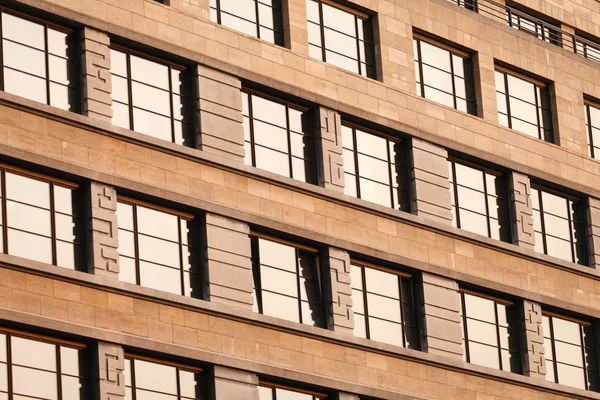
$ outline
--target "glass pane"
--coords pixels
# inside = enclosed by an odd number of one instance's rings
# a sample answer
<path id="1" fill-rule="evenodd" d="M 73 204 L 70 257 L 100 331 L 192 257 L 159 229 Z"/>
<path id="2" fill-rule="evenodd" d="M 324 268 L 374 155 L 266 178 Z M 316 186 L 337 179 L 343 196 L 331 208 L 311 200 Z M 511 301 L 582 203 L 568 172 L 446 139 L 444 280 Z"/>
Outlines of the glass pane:
<path id="1" fill-rule="evenodd" d="M 467 319 L 467 328 L 468 336 L 470 341 L 475 341 L 489 345 L 498 347 L 497 333 L 496 330 L 496 325 L 471 319 Z"/>
<path id="2" fill-rule="evenodd" d="M 148 208 L 147 207 L 137 206 L 138 232 L 161 238 L 177 242 L 179 241 L 179 236 L 178 217 L 175 215 Z"/>
<path id="3" fill-rule="evenodd" d="M 8 253 L 17 256 L 45 263 L 52 264 L 52 243 L 50 238 L 40 236 L 20 231 L 9 229 L 8 232 Z"/>
<path id="4" fill-rule="evenodd" d="M 11 346 L 12 363 L 16 365 L 26 366 L 51 371 L 56 371 L 56 345 L 34 340 L 23 338 L 16 336 L 12 336 L 11 341 Z"/>
<path id="5" fill-rule="evenodd" d="M 350 13 L 331 6 L 327 4 L 322 4 L 323 20 L 323 24 L 328 27 L 352 36 L 356 37 L 355 16 Z"/>
<path id="6" fill-rule="evenodd" d="M 167 91 L 136 82 L 132 82 L 132 96 L 133 106 L 169 117 L 171 116 L 171 99 L 168 91 Z"/>
<path id="7" fill-rule="evenodd" d="M 366 287 L 368 291 L 390 297 L 396 299 L 400 299 L 398 280 L 398 276 L 394 274 L 389 273 L 371 268 L 365 268 Z"/>
<path id="8" fill-rule="evenodd" d="M 45 52 L 38 50 L 5 40 L 3 40 L 4 50 L 3 48 L 4 66 L 43 78 L 46 78 L 46 69 Z"/>
<path id="9" fill-rule="evenodd" d="M 584 374 L 584 369 L 579 368 L 558 363 L 557 365 L 558 373 L 558 383 L 582 389 L 586 389 Z"/>
<path id="10" fill-rule="evenodd" d="M 484 321 L 495 323 L 495 319 L 494 302 L 491 300 L 485 299 L 481 297 L 475 296 L 465 293 L 464 296 L 465 301 L 466 315 L 470 318 L 478 319 Z"/>
<path id="11" fill-rule="evenodd" d="M 434 66 L 444 71 L 451 72 L 450 52 L 446 50 L 433 45 L 428 43 L 424 41 L 420 41 L 422 63 Z"/>
<path id="12" fill-rule="evenodd" d="M 66 399 L 79 400 L 86 400 L 88 396 L 87 396 L 87 391 L 85 385 L 87 381 L 86 380 L 74 377 L 62 376 L 62 398 L 66 400 Z"/>
<path id="13" fill-rule="evenodd" d="M 281 153 L 276 151 L 270 150 L 260 146 L 256 146 L 255 151 L 256 167 L 282 175 L 290 177 L 289 155 L 285 153 Z"/>
<path id="14" fill-rule="evenodd" d="M 268 292 L 262 292 L 262 296 L 263 314 L 298 322 L 300 322 L 298 300 L 296 299 Z"/>
<path id="15" fill-rule="evenodd" d="M 133 126 L 135 131 L 167 141 L 172 141 L 172 120 L 168 117 L 156 114 L 137 108 L 133 108 Z"/>
<path id="16" fill-rule="evenodd" d="M 82 351 L 78 349 L 62 346 L 60 348 L 61 366 L 61 370 L 62 374 L 64 374 L 76 376 L 85 375 L 80 369 L 81 364 L 85 363 L 87 360 L 81 356 Z"/>
<path id="17" fill-rule="evenodd" d="M 296 249 L 290 246 L 259 238 L 260 263 L 264 265 L 268 265 L 296 273 Z"/>
<path id="18" fill-rule="evenodd" d="M 169 68 L 165 65 L 160 64 L 134 55 L 130 55 L 131 69 L 131 76 L 132 80 L 141 82 L 160 88 L 167 90 L 169 89 Z"/>
<path id="19" fill-rule="evenodd" d="M 298 283 L 296 274 L 268 267 L 263 265 L 261 268 L 261 279 L 262 289 L 284 294 L 295 297 L 298 297 Z"/>
<path id="20" fill-rule="evenodd" d="M 135 285 L 137 281 L 136 278 L 137 275 L 136 270 L 135 260 L 134 259 L 121 256 L 119 259 L 120 266 L 120 270 L 118 276 L 119 281 L 127 282 Z"/>
<path id="21" fill-rule="evenodd" d="M 182 294 L 181 270 L 179 270 L 145 262 L 140 262 L 140 285 L 151 288 L 176 294 Z"/>
<path id="22" fill-rule="evenodd" d="M 170 242 L 164 240 L 158 239 L 143 235 L 138 235 L 139 256 L 141 260 L 149 261 L 160 264 L 170 266 L 174 268 L 180 268 L 181 265 L 180 260 L 180 249 L 178 243 Z"/>
<path id="23" fill-rule="evenodd" d="M 135 371 L 136 387 L 173 395 L 177 395 L 177 382 L 176 369 L 175 367 L 139 360 L 134 360 Z"/>
<path id="24" fill-rule="evenodd" d="M 36 397 L 51 400 L 58 400 L 57 385 L 57 380 L 56 373 L 27 368 L 20 367 L 13 365 L 12 370 L 12 381 L 14 394 Z M 35 381 L 35 385 L 31 383 Z"/>
<path id="25" fill-rule="evenodd" d="M 55 211 L 67 214 L 74 215 L 80 215 L 79 208 L 76 203 L 77 197 L 75 193 L 72 189 L 67 188 L 54 184 L 54 205 Z"/>
<path id="26" fill-rule="evenodd" d="M 470 362 L 474 364 L 480 365 L 496 369 L 500 369 L 498 349 L 494 347 L 484 345 L 479 343 L 469 342 L 469 346 Z"/>
<path id="27" fill-rule="evenodd" d="M 401 323 L 400 305 L 399 301 L 376 295 L 375 294 L 367 293 L 367 298 L 369 314 L 372 316 L 388 320 L 397 323 Z"/>
<path id="28" fill-rule="evenodd" d="M 14 228 L 46 236 L 51 236 L 51 228 L 50 211 L 10 201 L 7 201 L 7 218 L 8 226 Z"/>
<path id="29" fill-rule="evenodd" d="M 390 344 L 399 346 L 403 346 L 402 327 L 400 324 L 382 320 L 375 318 L 369 318 L 369 325 L 370 339 Z"/>
<path id="30" fill-rule="evenodd" d="M 252 108 L 253 118 L 284 128 L 287 128 L 287 123 L 286 108 L 283 104 L 268 100 L 258 96 L 254 95 L 252 97 Z"/>
<path id="31" fill-rule="evenodd" d="M 560 318 L 554 317 L 553 319 L 554 339 L 581 346 L 581 327 L 578 323 L 566 320 Z"/>
<path id="32" fill-rule="evenodd" d="M 41 50 L 45 50 L 44 26 L 10 14 L 3 11 L 2 16 L 2 34 L 5 39 L 9 39 Z"/>
<path id="33" fill-rule="evenodd" d="M 46 182 L 8 172 L 6 174 L 7 198 L 13 200 L 49 209 L 50 207 L 50 191 L 49 184 Z"/>
<path id="34" fill-rule="evenodd" d="M 9 93 L 43 103 L 48 103 L 47 94 L 46 81 L 45 79 L 36 77 L 6 68 L 4 68 L 4 90 Z"/>
<path id="35" fill-rule="evenodd" d="M 459 185 L 463 186 L 479 191 L 484 192 L 484 175 L 482 171 L 459 163 L 455 163 L 456 177 L 456 181 Z"/>
<path id="36" fill-rule="evenodd" d="M 180 384 L 180 390 L 181 396 L 191 398 L 197 398 L 199 395 L 200 387 L 200 383 L 197 374 L 193 372 L 180 370 L 179 372 Z"/>

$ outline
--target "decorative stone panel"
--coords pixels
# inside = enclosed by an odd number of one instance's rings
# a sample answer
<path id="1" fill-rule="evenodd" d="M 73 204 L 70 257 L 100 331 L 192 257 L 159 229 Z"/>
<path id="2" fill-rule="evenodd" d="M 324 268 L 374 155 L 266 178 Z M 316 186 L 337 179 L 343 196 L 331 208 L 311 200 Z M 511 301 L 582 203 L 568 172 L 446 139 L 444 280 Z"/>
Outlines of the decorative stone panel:
<path id="1" fill-rule="evenodd" d="M 252 293 L 253 289 L 253 281 L 251 255 L 251 247 L 249 235 L 249 226 L 245 223 L 234 220 L 214 214 L 206 213 L 206 245 L 207 286 L 208 296 L 211 302 L 217 302 L 251 310 L 253 303 Z"/>
<path id="2" fill-rule="evenodd" d="M 433 144 L 414 138 L 412 140 L 411 165 L 411 185 L 412 213 L 434 221 L 450 224 L 452 223 L 452 202 L 450 192 L 449 171 L 447 159 L 448 155 L 445 149 Z"/>
<path id="3" fill-rule="evenodd" d="M 126 391 L 125 384 L 125 363 L 124 350 L 120 346 L 108 343 L 98 342 L 97 346 L 98 364 L 99 400 L 124 400 Z"/>
<path id="4" fill-rule="evenodd" d="M 214 366 L 214 400 L 259 400 L 258 386 L 259 380 L 257 375 L 249 372 L 219 366 Z"/>
<path id="5" fill-rule="evenodd" d="M 531 189 L 529 177 L 516 172 L 512 172 L 509 177 L 509 203 L 511 219 L 512 240 L 514 244 L 524 248 L 533 249 L 535 244 L 535 238 L 533 224 L 533 214 L 531 198 Z"/>
<path id="6" fill-rule="evenodd" d="M 351 270 L 350 257 L 347 252 L 337 248 L 329 247 L 325 252 L 325 262 L 330 280 L 331 293 L 330 302 L 330 306 L 328 309 L 328 326 L 336 332 L 343 332 L 352 334 L 354 329 L 354 316 L 352 308 L 352 299 L 351 278 L 350 274 Z"/>
<path id="7" fill-rule="evenodd" d="M 595 198 L 589 197 L 588 200 L 588 206 L 586 212 L 586 216 L 588 248 L 588 254 L 589 266 L 596 269 L 600 268 L 600 200 Z"/>
<path id="8" fill-rule="evenodd" d="M 344 180 L 345 180 L 343 167 L 342 148 L 341 117 L 338 113 L 318 106 L 314 111 L 314 119 L 316 126 L 317 156 L 319 160 L 318 175 L 319 185 L 323 187 L 333 189 L 340 192 L 344 191 Z"/>
<path id="9" fill-rule="evenodd" d="M 523 342 L 526 346 L 523 356 L 524 376 L 536 377 L 545 379 L 546 371 L 546 365 L 544 343 L 544 335 L 542 321 L 542 310 L 539 304 L 524 300 L 523 303 L 523 317 L 521 330 L 524 336 Z"/>
<path id="10" fill-rule="evenodd" d="M 198 87 L 196 110 L 199 119 L 200 135 L 198 141 L 200 148 L 204 151 L 220 155 L 236 161 L 244 162 L 244 133 L 243 128 L 241 84 L 240 79 L 203 66 L 198 65 L 197 81 Z"/>
<path id="11" fill-rule="evenodd" d="M 422 324 L 421 341 L 423 351 L 433 354 L 438 354 L 461 359 L 463 354 L 462 341 L 462 331 L 460 313 L 460 296 L 457 282 L 447 278 L 426 273 L 422 273 L 422 286 L 419 295 L 419 311 Z"/>
<path id="12" fill-rule="evenodd" d="M 98 182 L 91 182 L 89 191 L 90 201 L 90 210 L 89 227 L 92 239 L 89 244 L 90 252 L 89 250 L 90 259 L 88 265 L 89 272 L 98 275 L 115 278 L 116 279 L 120 270 L 119 265 L 118 242 L 117 201 L 117 194 L 115 188 Z"/>
<path id="13" fill-rule="evenodd" d="M 82 32 L 81 50 L 82 54 L 83 76 L 82 97 L 83 95 L 83 114 L 93 118 L 105 121 L 110 122 L 112 118 L 112 95 L 111 97 L 112 86 L 110 70 L 110 50 L 109 52 L 110 38 L 106 33 L 85 27 Z"/>

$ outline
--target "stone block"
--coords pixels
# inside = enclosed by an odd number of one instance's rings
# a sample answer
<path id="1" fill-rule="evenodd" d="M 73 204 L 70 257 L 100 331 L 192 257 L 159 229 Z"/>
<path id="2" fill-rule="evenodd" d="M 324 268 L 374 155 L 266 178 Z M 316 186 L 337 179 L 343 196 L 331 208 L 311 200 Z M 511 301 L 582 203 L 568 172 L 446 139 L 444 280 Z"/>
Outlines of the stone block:
<path id="1" fill-rule="evenodd" d="M 315 136 L 317 143 L 318 175 L 318 182 L 320 186 L 338 191 L 343 192 L 345 179 L 343 167 L 342 150 L 341 116 L 338 113 L 318 106 L 313 112 L 313 119 L 315 126 Z"/>
<path id="2" fill-rule="evenodd" d="M 81 51 L 83 74 L 82 94 L 83 96 L 83 114 L 93 118 L 105 121 L 110 122 L 112 118 L 112 99 L 111 95 L 112 89 L 112 84 L 110 70 L 110 50 L 109 52 L 110 38 L 106 33 L 97 31 L 86 26 L 82 31 L 81 43 L 80 47 Z"/>
<path id="3" fill-rule="evenodd" d="M 257 375 L 249 372 L 218 366 L 214 366 L 214 400 L 228 400 L 232 399 L 241 400 L 259 400 L 258 384 L 259 380 Z"/>
<path id="4" fill-rule="evenodd" d="M 542 321 L 542 310 L 539 304 L 524 300 L 522 304 L 523 309 L 522 316 L 521 330 L 523 337 L 522 343 L 524 344 L 523 362 L 523 371 L 525 376 L 535 377 L 545 379 L 546 371 L 546 364 L 544 342 L 544 335 Z"/>
<path id="5" fill-rule="evenodd" d="M 125 363 L 124 350 L 120 346 L 103 342 L 98 342 L 97 347 L 97 357 L 98 367 L 96 371 L 99 384 L 99 400 L 125 400 L 125 378 L 124 374 L 125 368 Z"/>
<path id="6" fill-rule="evenodd" d="M 511 227 L 513 243 L 523 248 L 533 249 L 535 244 L 535 238 L 533 224 L 533 214 L 531 198 L 531 187 L 529 178 L 522 174 L 513 171 L 508 177 L 509 183 L 509 203 L 511 219 Z"/>
<path id="7" fill-rule="evenodd" d="M 346 251 L 332 247 L 328 247 L 324 254 L 324 258 L 323 262 L 326 269 L 330 284 L 331 291 L 330 295 L 326 296 L 328 300 L 328 326 L 333 330 L 337 332 L 353 333 L 354 325 L 354 314 L 352 308 L 352 299 L 351 278 L 350 274 L 351 270 L 350 257 Z"/>
<path id="8" fill-rule="evenodd" d="M 120 270 L 119 265 L 118 242 L 118 227 L 116 210 L 117 208 L 117 194 L 115 188 L 96 182 L 91 182 L 89 188 L 89 221 L 88 226 L 90 230 L 90 234 L 91 240 L 88 245 L 88 271 L 93 274 L 109 277 L 117 279 Z"/>

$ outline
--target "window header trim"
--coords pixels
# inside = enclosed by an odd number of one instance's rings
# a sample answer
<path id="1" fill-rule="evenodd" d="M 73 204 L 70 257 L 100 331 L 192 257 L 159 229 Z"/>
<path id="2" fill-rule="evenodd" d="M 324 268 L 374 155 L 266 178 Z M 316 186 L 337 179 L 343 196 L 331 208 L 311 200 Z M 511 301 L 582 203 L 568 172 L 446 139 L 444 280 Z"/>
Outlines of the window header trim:
<path id="1" fill-rule="evenodd" d="M 425 35 L 421 34 L 417 32 L 413 32 L 413 39 L 418 39 L 424 41 L 428 43 L 444 49 L 458 56 L 465 58 L 469 58 L 470 54 L 466 51 L 460 50 L 450 45 L 444 43 Z"/>
<path id="2" fill-rule="evenodd" d="M 286 245 L 300 249 L 309 252 L 317 254 L 319 253 L 319 250 L 316 248 L 304 245 L 291 241 L 268 235 L 251 230 L 249 236 L 252 237 L 260 238 L 281 244 Z"/>
<path id="3" fill-rule="evenodd" d="M 338 3 L 332 0 L 317 0 L 320 2 L 350 13 L 351 13 L 363 19 L 368 20 L 370 19 L 370 15 L 366 13 L 359 11 L 355 9 Z"/>
<path id="4" fill-rule="evenodd" d="M 273 95 L 268 94 L 259 90 L 249 88 L 242 85 L 241 92 L 262 97 L 266 99 L 286 106 L 302 112 L 308 112 L 310 109 L 307 107 L 302 106 L 295 103 L 278 97 Z"/>
<path id="5" fill-rule="evenodd" d="M 178 216 L 186 220 L 191 220 L 196 219 L 194 215 L 186 213 L 176 210 L 161 206 L 155 204 L 132 198 L 120 195 L 117 195 L 117 201 L 125 203 L 132 205 L 138 205 L 149 208 L 154 210 L 163 212 Z"/>
<path id="6" fill-rule="evenodd" d="M 296 392 L 315 396 L 320 399 L 325 399 L 329 396 L 327 394 L 314 391 L 281 384 L 274 383 L 260 379 L 259 380 L 259 386 L 270 388 L 278 388 L 292 391 Z"/>
<path id="7" fill-rule="evenodd" d="M 582 320 L 568 316 L 562 314 L 556 313 L 550 311 L 542 310 L 542 315 L 544 316 L 548 316 L 555 317 L 577 323 L 583 326 L 589 327 L 593 326 L 591 322 Z"/>
<path id="8" fill-rule="evenodd" d="M 535 189 L 539 191 L 543 191 L 566 199 L 571 201 L 576 202 L 583 200 L 583 198 L 581 198 L 571 195 L 567 194 L 567 193 L 552 189 L 545 186 L 540 185 L 533 183 L 530 184 L 530 185 L 532 189 Z"/>
<path id="9" fill-rule="evenodd" d="M 448 156 L 447 160 L 451 162 L 461 164 L 471 168 L 479 170 L 488 173 L 497 177 L 503 176 L 504 174 L 503 173 L 493 169 L 488 168 L 478 164 L 463 160 L 463 159 L 455 157 L 456 156 Z"/>
<path id="10" fill-rule="evenodd" d="M 360 130 L 373 135 L 385 138 L 395 143 L 399 143 L 403 142 L 403 139 L 398 137 L 369 128 L 363 126 L 355 123 L 346 121 L 342 118 L 341 125 L 349 128 L 354 129 Z"/>
<path id="11" fill-rule="evenodd" d="M 190 372 L 199 373 L 204 370 L 200 367 L 190 366 L 186 364 L 183 364 L 175 362 L 167 361 L 151 357 L 143 356 L 138 355 L 133 353 L 125 352 L 125 359 L 146 361 L 158 364 L 175 367 Z"/>
<path id="12" fill-rule="evenodd" d="M 350 258 L 350 263 L 355 265 L 374 269 L 400 276 L 406 278 L 412 278 L 412 275 L 408 273 L 400 271 L 387 267 L 382 266 L 375 264 L 352 258 Z"/>
<path id="13" fill-rule="evenodd" d="M 0 333 L 5 333 L 28 339 L 34 339 L 43 341 L 48 343 L 65 345 L 73 348 L 80 349 L 84 349 L 87 347 L 85 343 L 83 343 L 67 340 L 56 338 L 51 336 L 47 336 L 18 330 L 9 328 L 0 327 Z"/>
<path id="14" fill-rule="evenodd" d="M 70 28 L 60 25 L 55 24 L 46 20 L 20 12 L 4 6 L 0 5 L 0 12 L 5 12 L 16 17 L 20 18 L 25 19 L 31 22 L 42 24 L 47 28 L 49 28 L 60 31 L 64 33 L 69 34 L 73 32 L 74 30 Z"/>
<path id="15" fill-rule="evenodd" d="M 584 95 L 584 105 L 587 105 L 600 109 L 600 100 L 595 100 L 586 95 Z"/>
<path id="16" fill-rule="evenodd" d="M 125 53 L 129 55 L 134 55 L 144 59 L 164 65 L 180 71 L 180 72 L 184 71 L 188 69 L 186 66 L 171 62 L 144 52 L 139 51 L 128 47 L 110 43 L 109 48 L 110 49 Z"/>
<path id="17" fill-rule="evenodd" d="M 0 163 L 0 168 L 4 169 L 8 172 L 12 172 L 23 176 L 40 179 L 45 181 L 54 183 L 63 186 L 74 189 L 78 188 L 79 184 L 68 181 L 56 178 L 43 174 L 38 173 L 6 164 Z"/>
<path id="18" fill-rule="evenodd" d="M 513 306 L 514 302 L 505 299 L 490 295 L 480 292 L 468 289 L 463 288 L 459 288 L 459 293 L 462 293 L 471 295 L 494 301 L 500 304 L 507 306 Z"/>
<path id="19" fill-rule="evenodd" d="M 513 69 L 509 68 L 496 64 L 495 63 L 494 70 L 497 71 L 502 72 L 516 77 L 525 80 L 538 86 L 545 89 L 548 85 L 547 83 L 540 80 L 516 71 Z"/>

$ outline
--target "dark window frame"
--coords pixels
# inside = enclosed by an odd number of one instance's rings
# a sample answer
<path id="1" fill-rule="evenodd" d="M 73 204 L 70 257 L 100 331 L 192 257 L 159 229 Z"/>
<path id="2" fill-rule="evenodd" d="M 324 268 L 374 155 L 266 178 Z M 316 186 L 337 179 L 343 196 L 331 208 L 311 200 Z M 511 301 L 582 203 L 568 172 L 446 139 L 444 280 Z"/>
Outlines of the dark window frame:
<path id="1" fill-rule="evenodd" d="M 466 9 L 473 11 L 478 12 L 478 7 L 477 0 L 446 0 L 449 2 L 459 6 Z"/>
<path id="2" fill-rule="evenodd" d="M 554 24 L 536 17 L 518 9 L 514 8 L 514 4 L 511 3 L 511 7 L 505 7 L 506 17 L 506 24 L 510 27 L 535 37 L 548 43 L 558 46 L 562 46 L 563 37 L 560 31 L 560 27 Z M 534 30 L 531 29 L 530 25 L 532 25 Z"/>
<path id="3" fill-rule="evenodd" d="M 358 150 L 357 145 L 356 131 L 359 130 L 374 136 L 385 139 L 387 144 L 386 151 L 387 149 L 388 178 L 390 193 L 390 200 L 391 208 L 407 212 L 411 209 L 409 188 L 408 186 L 409 178 L 408 157 L 409 157 L 406 140 L 389 135 L 342 120 L 342 126 L 352 129 L 353 149 L 350 149 L 342 143 L 343 151 L 352 152 L 354 161 L 354 174 L 349 174 L 354 176 L 357 194 L 356 198 L 362 199 L 360 181 L 361 178 L 359 164 L 359 153 L 364 154 L 372 158 L 374 157 L 366 153 L 362 153 Z M 400 163 L 392 161 L 389 147 L 391 143 L 401 146 Z M 396 172 L 402 182 L 398 182 L 397 195 L 398 204 L 394 204 L 394 190 L 393 183 L 394 167 L 398 167 L 400 170 Z M 371 181 L 369 178 L 364 178 Z"/>
<path id="4" fill-rule="evenodd" d="M 590 108 L 594 108 L 597 109 L 600 115 L 600 104 L 584 97 L 584 109 L 586 125 L 586 130 L 588 142 L 588 155 L 592 158 L 596 159 L 600 159 L 600 147 L 600 143 L 596 144 L 594 143 L 593 132 L 593 127 Z M 600 121 L 599 119 L 597 128 L 600 130 Z M 596 148 L 598 148 L 598 153 L 596 156 Z"/>
<path id="5" fill-rule="evenodd" d="M 276 389 L 281 389 L 298 393 L 312 396 L 312 400 L 323 400 L 328 399 L 329 396 L 327 394 L 310 390 L 303 389 L 284 384 L 274 383 L 270 381 L 265 381 L 259 378 L 259 387 L 262 387 L 272 389 L 272 400 L 277 400 Z"/>
<path id="6" fill-rule="evenodd" d="M 216 8 L 210 5 L 210 10 L 215 10 L 217 18 L 217 21 L 212 21 L 220 25 L 240 32 L 240 31 L 222 24 L 222 13 L 230 14 L 234 17 L 253 24 L 256 26 L 256 33 L 255 37 L 278 46 L 284 46 L 283 15 L 283 4 L 281 0 L 273 0 L 274 3 L 278 3 L 279 7 L 262 3 L 258 0 L 252 0 L 255 4 L 256 22 L 251 21 L 237 15 L 222 11 L 221 6 L 221 0 L 215 0 L 216 4 Z M 272 29 L 274 36 L 274 41 L 273 43 L 262 38 L 260 34 L 261 29 L 259 7 L 259 3 L 270 7 L 278 17 L 276 21 L 274 17 L 274 29 Z M 278 23 L 280 27 L 280 30 L 276 30 Z M 272 28 L 266 28 L 270 30 Z M 240 33 L 244 34 L 246 33 L 242 32 Z"/>
<path id="7" fill-rule="evenodd" d="M 426 86 L 435 90 L 452 96 L 453 100 L 453 108 L 458 111 L 466 112 L 458 109 L 456 78 L 462 78 L 454 74 L 454 61 L 453 56 L 463 59 L 463 65 L 464 77 L 462 77 L 465 83 L 465 100 L 467 107 L 466 113 L 477 116 L 477 102 L 475 92 L 475 84 L 472 55 L 465 51 L 463 51 L 416 32 L 413 35 L 413 44 L 417 50 L 414 56 L 414 60 L 418 65 L 416 84 L 420 87 L 420 97 L 436 102 L 438 104 L 442 104 L 426 97 Z M 451 69 L 450 74 L 452 82 L 452 94 L 425 83 L 423 72 L 423 65 L 421 43 L 423 42 L 446 51 L 450 53 L 450 65 Z M 433 65 L 426 64 L 428 67 L 448 73 Z"/>
<path id="8" fill-rule="evenodd" d="M 29 46 L 4 38 L 2 22 L 2 14 L 6 14 L 44 26 L 44 47 L 45 73 L 46 77 L 44 78 L 46 89 L 46 105 L 51 105 L 51 92 L 50 63 L 49 65 L 50 53 L 48 47 L 48 30 L 50 29 L 58 31 L 68 35 L 68 50 L 69 54 L 66 60 L 68 65 L 72 67 L 69 85 L 66 85 L 68 91 L 69 103 L 71 110 L 66 111 L 77 113 L 81 112 L 82 107 L 81 90 L 81 62 L 79 56 L 79 48 L 74 30 L 65 26 L 59 25 L 0 5 L 0 91 L 5 91 L 4 68 L 8 68 L 22 73 L 31 76 L 42 79 L 30 73 L 18 70 L 4 65 L 4 50 L 3 41 L 6 40 L 30 48 Z M 55 82 L 57 84 L 64 87 L 64 84 Z M 53 54 L 54 57 L 64 58 Z"/>

